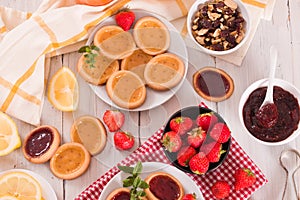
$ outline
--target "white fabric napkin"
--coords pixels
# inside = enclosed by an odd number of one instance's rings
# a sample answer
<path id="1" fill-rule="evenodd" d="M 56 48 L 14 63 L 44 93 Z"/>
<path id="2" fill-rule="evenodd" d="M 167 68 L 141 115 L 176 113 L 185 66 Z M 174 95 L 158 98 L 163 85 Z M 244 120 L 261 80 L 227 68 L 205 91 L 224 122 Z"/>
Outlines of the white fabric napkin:
<path id="1" fill-rule="evenodd" d="M 45 86 L 45 58 L 55 55 L 72 51 L 76 51 L 92 30 L 94 26 L 129 2 L 131 0 L 115 0 L 107 5 L 95 7 L 75 4 L 75 0 L 44 0 L 41 4 L 37 11 L 31 14 L 14 10 L 8 8 L 0 7 L 0 50 L 0 110 L 9 114 L 19 119 L 34 125 L 39 125 L 43 105 Z M 141 8 L 161 14 L 170 20 L 181 17 L 187 14 L 188 9 L 195 0 L 132 0 L 130 4 L 130 8 Z"/>

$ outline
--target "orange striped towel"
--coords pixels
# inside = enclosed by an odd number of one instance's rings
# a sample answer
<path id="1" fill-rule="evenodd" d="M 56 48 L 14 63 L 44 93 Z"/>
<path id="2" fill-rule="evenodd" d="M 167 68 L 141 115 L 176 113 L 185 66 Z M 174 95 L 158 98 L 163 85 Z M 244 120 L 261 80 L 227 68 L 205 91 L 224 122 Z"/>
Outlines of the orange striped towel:
<path id="1" fill-rule="evenodd" d="M 130 0 L 114 0 L 109 5 L 95 7 L 75 4 L 75 0 L 44 0 L 36 12 L 30 14 L 7 8 L 0 7 L 0 101 L 0 110 L 28 123 L 39 126 L 43 103 L 45 87 L 44 80 L 44 74 L 45 58 L 51 56 L 64 52 L 78 50 L 75 48 L 67 48 L 86 39 L 96 24 L 126 4 L 130 2 Z M 131 3 L 132 8 L 137 8 L 141 7 L 149 10 L 156 11 L 171 20 L 186 15 L 189 7 L 195 0 L 132 0 Z"/>

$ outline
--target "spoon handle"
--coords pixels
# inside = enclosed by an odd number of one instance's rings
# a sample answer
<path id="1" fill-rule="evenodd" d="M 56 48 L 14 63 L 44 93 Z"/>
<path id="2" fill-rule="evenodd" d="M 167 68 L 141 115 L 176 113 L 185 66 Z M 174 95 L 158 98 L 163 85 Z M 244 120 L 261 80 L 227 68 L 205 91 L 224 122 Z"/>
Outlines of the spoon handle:
<path id="1" fill-rule="evenodd" d="M 270 49 L 270 64 L 269 79 L 267 92 L 266 94 L 266 98 L 269 100 L 273 99 L 273 81 L 275 77 L 276 68 L 278 53 L 277 49 L 273 46 L 271 46 Z"/>
<path id="2" fill-rule="evenodd" d="M 287 173 L 286 181 L 285 185 L 286 183 L 284 190 L 282 200 L 299 200 L 298 195 L 297 197 L 297 192 L 295 187 L 293 179 L 292 174 Z"/>

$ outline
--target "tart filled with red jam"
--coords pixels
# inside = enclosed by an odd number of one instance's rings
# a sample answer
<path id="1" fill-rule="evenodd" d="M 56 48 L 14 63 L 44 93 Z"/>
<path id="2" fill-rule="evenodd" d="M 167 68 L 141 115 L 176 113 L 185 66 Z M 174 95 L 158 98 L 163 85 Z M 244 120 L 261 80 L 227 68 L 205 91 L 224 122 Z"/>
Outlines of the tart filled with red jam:
<path id="1" fill-rule="evenodd" d="M 149 188 L 145 189 L 147 199 L 150 200 L 158 200 L 162 199 L 167 200 L 179 200 L 183 198 L 184 194 L 184 192 L 182 184 L 173 176 L 167 173 L 161 172 L 157 172 L 152 174 L 151 174 L 147 177 L 146 177 L 145 181 L 149 186 Z"/>
<path id="2" fill-rule="evenodd" d="M 119 188 L 110 193 L 106 199 L 109 200 L 130 200 L 130 190 L 127 188 Z"/>
<path id="3" fill-rule="evenodd" d="M 300 116 L 299 106 L 297 98 L 289 92 L 278 86 L 274 86 L 273 99 L 276 106 L 278 114 L 278 118 L 275 124 L 270 127 L 267 127 L 260 123 L 260 121 L 256 115 L 260 107 L 264 100 L 266 93 L 267 87 L 262 87 L 255 90 L 250 94 L 243 108 L 243 117 L 244 123 L 249 132 L 254 136 L 259 139 L 263 141 L 270 142 L 279 142 L 284 140 L 290 136 L 298 127 Z"/>
<path id="4" fill-rule="evenodd" d="M 58 147 L 59 147 L 61 139 L 60 135 L 56 128 L 52 127 L 53 126 L 43 125 L 45 126 L 41 126 L 34 129 L 25 137 L 24 144 L 22 148 L 23 153 L 26 159 L 30 161 L 31 162 L 39 164 L 40 163 L 44 163 L 48 161 L 54 154 Z"/>
<path id="5" fill-rule="evenodd" d="M 205 67 L 194 73 L 193 78 L 193 86 L 195 91 L 202 97 L 207 100 L 215 102 L 219 102 L 224 100 L 228 98 L 232 95 L 234 88 L 234 84 L 232 78 L 224 71 L 223 70 L 212 67 Z"/>

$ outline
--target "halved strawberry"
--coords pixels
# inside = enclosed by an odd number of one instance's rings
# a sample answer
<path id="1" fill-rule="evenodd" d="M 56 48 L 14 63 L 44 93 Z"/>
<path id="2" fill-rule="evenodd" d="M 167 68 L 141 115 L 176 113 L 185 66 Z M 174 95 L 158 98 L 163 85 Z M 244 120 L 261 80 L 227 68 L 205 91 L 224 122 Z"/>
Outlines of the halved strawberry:
<path id="1" fill-rule="evenodd" d="M 209 167 L 209 161 L 206 156 L 203 152 L 199 152 L 191 158 L 189 162 L 189 166 L 192 172 L 196 174 L 205 174 L 207 171 Z"/>
<path id="2" fill-rule="evenodd" d="M 177 118 L 173 118 L 170 122 L 170 129 L 173 131 L 182 135 L 184 134 L 192 128 L 193 124 L 193 122 L 191 118 L 187 117 L 175 117 Z"/>
<path id="3" fill-rule="evenodd" d="M 127 8 L 124 8 L 120 10 L 115 16 L 116 23 L 125 31 L 129 30 L 134 22 L 135 18 L 135 14 Z"/>
<path id="4" fill-rule="evenodd" d="M 208 127 L 213 127 L 214 124 L 218 122 L 218 118 L 217 117 L 214 113 L 211 112 L 209 113 L 200 114 L 196 119 L 196 122 L 197 126 L 198 126 L 205 130 L 206 131 L 210 128 Z"/>
<path id="5" fill-rule="evenodd" d="M 176 152 L 181 148 L 182 144 L 181 138 L 180 137 L 177 133 L 173 131 L 168 131 L 170 132 L 165 133 L 163 137 L 161 143 L 162 141 L 163 146 L 165 147 L 167 151 L 172 152 Z"/>
<path id="6" fill-rule="evenodd" d="M 221 144 L 217 142 L 212 142 L 210 143 L 201 145 L 200 151 L 204 152 L 205 153 L 207 158 L 208 158 L 209 162 L 217 162 L 219 161 L 222 154 L 226 152 L 225 150 L 222 150 L 222 144 Z"/>
<path id="7" fill-rule="evenodd" d="M 106 110 L 103 116 L 103 121 L 106 125 L 110 132 L 114 132 L 120 130 L 120 129 L 123 125 L 125 120 L 125 116 L 122 112 L 115 110 Z"/>
<path id="8" fill-rule="evenodd" d="M 199 148 L 201 146 L 205 139 L 207 134 L 206 133 L 201 127 L 200 127 L 192 129 L 189 133 L 188 131 L 187 136 L 188 134 L 187 140 L 189 145 L 195 148 Z"/>
<path id="9" fill-rule="evenodd" d="M 181 148 L 177 155 L 177 160 L 178 164 L 184 167 L 187 167 L 190 160 L 196 153 L 197 155 L 197 151 L 194 148 L 190 146 L 186 146 L 186 147 Z"/>
<path id="10" fill-rule="evenodd" d="M 228 141 L 231 135 L 231 131 L 229 129 L 227 125 L 221 122 L 217 123 L 216 123 L 210 131 L 209 134 L 211 137 L 212 138 L 216 141 L 220 143 L 224 143 Z"/>

